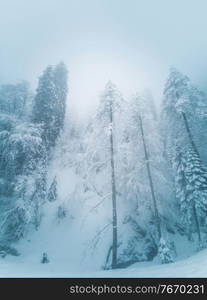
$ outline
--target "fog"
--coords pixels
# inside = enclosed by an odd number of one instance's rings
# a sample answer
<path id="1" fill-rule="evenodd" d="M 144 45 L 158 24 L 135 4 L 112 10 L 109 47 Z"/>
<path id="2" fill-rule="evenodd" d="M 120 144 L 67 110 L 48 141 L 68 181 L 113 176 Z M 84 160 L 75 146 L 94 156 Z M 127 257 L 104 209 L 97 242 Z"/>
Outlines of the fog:
<path id="1" fill-rule="evenodd" d="M 118 86 L 125 96 L 147 88 L 151 89 L 158 105 L 162 96 L 162 89 L 170 66 L 174 66 L 189 76 L 197 84 L 205 90 L 207 78 L 207 41 L 206 36 L 207 20 L 206 16 L 207 6 L 207 1 L 201 0 L 102 0 L 0 0 L 0 84 L 7 83 L 13 83 L 26 79 L 36 88 L 38 77 L 48 64 L 55 64 L 61 61 L 65 62 L 69 70 L 69 105 L 81 114 L 89 111 L 96 101 L 106 82 L 110 79 Z"/>

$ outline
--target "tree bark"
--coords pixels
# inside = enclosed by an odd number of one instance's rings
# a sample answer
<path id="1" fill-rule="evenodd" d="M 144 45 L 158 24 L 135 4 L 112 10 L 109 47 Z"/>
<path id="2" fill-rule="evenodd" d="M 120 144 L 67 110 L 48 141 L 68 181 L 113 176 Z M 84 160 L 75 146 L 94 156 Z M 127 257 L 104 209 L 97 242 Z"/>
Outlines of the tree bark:
<path id="1" fill-rule="evenodd" d="M 114 148 L 113 129 L 113 117 L 112 100 L 110 103 L 110 113 L 109 111 L 110 117 L 110 153 L 111 173 L 111 179 L 112 199 L 112 217 L 113 233 L 112 252 L 112 269 L 115 269 L 117 266 L 117 217 L 116 198 L 116 186 L 115 175 L 114 156 Z"/>
<path id="2" fill-rule="evenodd" d="M 151 174 L 150 164 L 149 159 L 149 155 L 148 153 L 146 144 L 145 139 L 143 127 L 142 120 L 141 116 L 139 116 L 139 120 L 140 124 L 141 133 L 143 144 L 144 149 L 145 159 L 149 181 L 151 193 L 153 202 L 155 218 L 157 224 L 157 228 L 159 240 L 161 237 L 161 229 L 159 215 L 158 211 L 156 198 L 155 196 L 154 187 Z"/>

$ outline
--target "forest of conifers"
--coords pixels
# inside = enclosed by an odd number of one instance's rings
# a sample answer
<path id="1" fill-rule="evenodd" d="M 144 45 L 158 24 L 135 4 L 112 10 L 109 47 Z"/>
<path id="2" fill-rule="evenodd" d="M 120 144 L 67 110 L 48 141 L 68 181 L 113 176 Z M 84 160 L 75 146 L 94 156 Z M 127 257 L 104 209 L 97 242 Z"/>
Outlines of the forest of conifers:
<path id="1" fill-rule="evenodd" d="M 16 84 L 0 85 L 0 253 L 2 257 L 9 255 L 19 255 L 18 242 L 28 238 L 41 228 L 41 224 L 50 212 L 50 207 L 54 208 L 53 219 L 57 221 L 56 226 L 63 226 L 65 231 L 74 231 L 77 239 L 82 239 L 83 234 L 79 234 L 79 230 L 84 230 L 86 237 L 82 246 L 83 253 L 88 256 L 96 254 L 98 264 L 105 269 L 124 267 L 136 262 L 149 261 L 157 257 L 161 263 L 170 263 L 176 259 L 177 249 L 176 238 L 180 236 L 199 251 L 207 246 L 207 95 L 192 84 L 189 78 L 175 69 L 171 69 L 163 90 L 163 95 L 159 107 L 155 106 L 153 95 L 149 92 L 135 94 L 128 99 L 124 98 L 116 86 L 110 80 L 103 89 L 98 106 L 91 116 L 79 123 L 66 106 L 70 101 L 70 82 L 64 62 L 54 66 L 48 66 L 40 77 L 35 93 L 27 81 Z M 66 192 L 69 185 L 71 192 Z M 69 246 L 72 241 L 68 240 Z M 78 226 L 73 225 L 78 222 Z"/>

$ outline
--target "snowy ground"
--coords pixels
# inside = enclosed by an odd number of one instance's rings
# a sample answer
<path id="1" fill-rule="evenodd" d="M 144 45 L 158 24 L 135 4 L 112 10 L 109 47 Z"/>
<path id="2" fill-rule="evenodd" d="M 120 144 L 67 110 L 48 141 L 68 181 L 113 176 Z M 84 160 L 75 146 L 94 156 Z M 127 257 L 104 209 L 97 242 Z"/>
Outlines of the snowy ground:
<path id="1" fill-rule="evenodd" d="M 32 262 L 25 262 L 22 256 L 16 257 L 8 257 L 0 260 L 0 277 L 207 277 L 207 250 L 204 250 L 186 259 L 171 264 L 165 265 L 160 265 L 157 263 L 138 263 L 131 266 L 125 269 L 114 270 L 106 271 L 87 272 L 83 271 L 78 272 L 71 268 L 70 264 L 65 261 L 61 261 L 53 263 L 51 262 L 48 264 L 43 264 Z"/>
<path id="2" fill-rule="evenodd" d="M 7 255 L 4 259 L 0 257 L 0 277 L 136 277 L 207 277 L 207 249 L 196 254 L 196 243 L 189 242 L 186 237 L 178 234 L 171 236 L 171 240 L 175 241 L 177 254 L 177 261 L 171 264 L 161 265 L 156 259 L 152 262 L 138 263 L 124 269 L 102 271 L 100 267 L 100 256 L 90 255 L 82 250 L 86 247 L 85 241 L 80 243 L 81 239 L 86 241 L 91 230 L 88 229 L 88 235 L 85 230 L 80 230 L 79 224 L 68 218 L 58 223 L 54 216 L 56 209 L 56 203 L 46 205 L 47 217 L 44 218 L 40 229 L 29 236 L 29 239 L 23 239 L 15 246 L 21 255 L 16 257 Z M 43 252 L 47 252 L 50 263 L 44 264 L 40 263 Z"/>
<path id="3" fill-rule="evenodd" d="M 100 267 L 100 251 L 104 251 L 104 256 L 106 252 L 101 248 L 97 255 L 91 254 L 87 249 L 87 245 L 90 235 L 94 235 L 93 229 L 94 223 L 99 221 L 98 219 L 94 221 L 96 215 L 87 219 L 87 227 L 77 220 L 82 220 L 82 217 L 74 219 L 68 214 L 66 219 L 58 221 L 56 217 L 58 202 L 45 204 L 45 213 L 39 230 L 28 235 L 28 238 L 23 239 L 13 246 L 22 254 L 16 257 L 12 256 L 0 257 L 0 277 L 207 277 L 207 249 L 196 254 L 196 243 L 189 242 L 186 237 L 178 234 L 174 234 L 170 236 L 170 240 L 175 242 L 177 254 L 177 262 L 166 265 L 161 265 L 155 259 L 153 262 L 137 263 L 125 269 L 102 271 Z M 71 175 L 70 178 L 70 183 L 61 181 L 62 186 L 60 190 L 64 191 L 67 184 L 67 194 L 61 194 L 61 199 L 69 198 L 70 203 L 65 202 L 68 207 L 72 208 L 74 202 L 72 198 L 66 196 L 72 192 L 68 189 L 75 183 L 76 177 Z M 43 251 L 47 253 L 50 261 L 48 264 L 40 264 Z M 63 169 L 59 175 L 63 174 Z M 74 182 L 72 183 L 72 177 Z M 61 177 L 66 178 L 66 176 Z"/>

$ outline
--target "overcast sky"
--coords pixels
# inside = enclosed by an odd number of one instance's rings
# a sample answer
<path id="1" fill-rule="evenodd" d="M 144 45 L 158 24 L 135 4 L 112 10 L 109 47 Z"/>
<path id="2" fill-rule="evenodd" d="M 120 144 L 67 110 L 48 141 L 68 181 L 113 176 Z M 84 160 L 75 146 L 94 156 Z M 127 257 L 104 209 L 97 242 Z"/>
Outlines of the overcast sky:
<path id="1" fill-rule="evenodd" d="M 193 81 L 204 89 L 207 85 L 207 0 L 201 0 L 0 0 L 0 83 L 17 82 L 25 79 L 29 80 L 35 89 L 37 82 L 37 78 L 48 64 L 55 64 L 62 60 L 67 64 L 70 74 L 70 91 L 69 102 L 79 110 L 85 111 L 95 100 L 109 78 L 113 81 L 126 96 L 149 86 L 153 92 L 158 103 L 160 101 L 162 88 L 170 66 L 174 66 L 192 78 Z"/>

